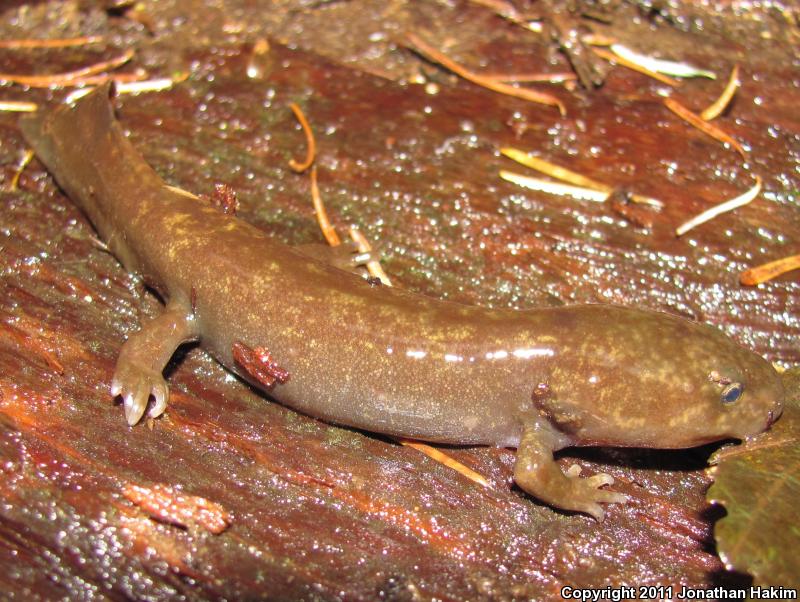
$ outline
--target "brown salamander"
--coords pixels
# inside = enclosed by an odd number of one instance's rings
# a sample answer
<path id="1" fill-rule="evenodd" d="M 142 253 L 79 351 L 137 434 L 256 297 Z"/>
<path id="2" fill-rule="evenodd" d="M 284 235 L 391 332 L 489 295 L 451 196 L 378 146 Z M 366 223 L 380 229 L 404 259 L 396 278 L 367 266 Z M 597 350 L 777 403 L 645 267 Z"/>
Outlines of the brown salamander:
<path id="1" fill-rule="evenodd" d="M 603 473 L 585 479 L 559 470 L 552 453 L 567 446 L 619 446 L 683 448 L 727 438 L 747 438 L 766 429 L 781 414 L 784 392 L 777 374 L 764 359 L 731 341 L 717 329 L 663 313 L 605 305 L 587 305 L 519 311 L 465 306 L 371 283 L 272 240 L 254 226 L 167 187 L 124 136 L 103 88 L 70 105 L 22 120 L 26 139 L 70 198 L 82 208 L 109 247 L 127 269 L 140 275 L 165 301 L 167 310 L 127 340 L 118 358 L 111 393 L 123 396 L 126 418 L 132 426 L 141 419 L 152 395 L 149 416 L 159 416 L 167 407 L 168 389 L 161 373 L 178 345 L 197 340 L 222 364 L 289 407 L 327 421 L 376 432 L 434 442 L 517 447 L 514 480 L 524 491 L 558 508 L 603 517 L 602 503 L 624 503 L 626 496 L 601 488 L 614 480 Z"/>

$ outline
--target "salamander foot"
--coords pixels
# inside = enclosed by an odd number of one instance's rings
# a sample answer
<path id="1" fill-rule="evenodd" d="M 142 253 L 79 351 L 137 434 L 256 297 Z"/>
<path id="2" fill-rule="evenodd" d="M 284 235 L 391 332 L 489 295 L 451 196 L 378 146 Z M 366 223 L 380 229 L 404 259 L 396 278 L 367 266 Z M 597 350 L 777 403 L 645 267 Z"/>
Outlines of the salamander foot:
<path id="1" fill-rule="evenodd" d="M 605 512 L 601 504 L 619 503 L 623 504 L 628 501 L 628 497 L 621 493 L 600 489 L 606 485 L 613 485 L 614 479 L 611 475 L 600 473 L 587 478 L 579 477 L 580 469 L 576 464 L 567 471 L 566 475 L 570 484 L 570 491 L 567 496 L 568 503 L 563 504 L 562 508 L 589 514 L 599 521 L 603 520 Z"/>
<path id="2" fill-rule="evenodd" d="M 625 495 L 599 488 L 615 483 L 613 477 L 602 473 L 586 478 L 580 478 L 581 468 L 575 464 L 564 473 L 553 459 L 553 451 L 569 445 L 570 441 L 568 437 L 554 429 L 544 417 L 534 417 L 523 431 L 514 468 L 514 479 L 520 488 L 542 501 L 562 510 L 586 513 L 599 521 L 603 520 L 605 512 L 601 504 L 626 503 L 628 499 Z"/>
<path id="3" fill-rule="evenodd" d="M 116 396 L 122 396 L 126 419 L 130 426 L 136 425 L 143 416 L 151 395 L 155 399 L 147 415 L 156 418 L 166 410 L 169 394 L 168 387 L 160 372 L 131 363 L 118 363 L 111 385 L 111 395 Z"/>

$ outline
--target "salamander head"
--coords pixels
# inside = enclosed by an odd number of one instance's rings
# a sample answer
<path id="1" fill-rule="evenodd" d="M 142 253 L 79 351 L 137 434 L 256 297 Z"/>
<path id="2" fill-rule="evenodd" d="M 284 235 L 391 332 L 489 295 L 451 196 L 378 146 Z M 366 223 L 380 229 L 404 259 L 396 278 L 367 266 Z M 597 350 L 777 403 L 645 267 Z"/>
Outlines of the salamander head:
<path id="1" fill-rule="evenodd" d="M 729 342 L 728 353 L 721 353 L 715 358 L 708 357 L 692 370 L 699 376 L 705 376 L 705 382 L 695 384 L 695 394 L 707 410 L 709 432 L 714 433 L 715 439 L 724 436 L 741 439 L 748 439 L 770 427 L 780 416 L 783 410 L 784 390 L 778 374 L 767 361 L 746 349 Z M 703 438 L 702 433 L 696 433 L 699 439 Z"/>
<path id="2" fill-rule="evenodd" d="M 582 401 L 569 407 L 560 393 L 566 389 L 560 382 L 558 399 L 540 405 L 563 431 L 572 433 L 575 439 L 613 445 L 668 448 L 686 448 L 729 438 L 747 439 L 765 430 L 778 419 L 783 410 L 784 390 L 779 376 L 769 363 L 758 355 L 742 347 L 715 328 L 662 313 L 627 310 L 608 311 L 603 316 L 606 320 L 601 337 L 590 340 L 592 360 L 583 364 L 571 387 Z"/>
<path id="3" fill-rule="evenodd" d="M 661 374 L 661 382 L 647 378 L 648 383 L 657 394 L 660 386 L 669 403 L 663 410 L 663 417 L 672 432 L 667 438 L 677 447 L 698 445 L 726 438 L 747 439 L 767 429 L 782 414 L 784 391 L 779 375 L 768 362 L 758 355 L 734 342 L 716 328 L 675 319 L 676 323 L 670 327 L 662 327 L 667 331 L 672 330 L 675 340 L 668 344 L 664 341 L 669 358 L 665 355 L 660 358 L 661 365 L 672 370 L 670 375 Z"/>

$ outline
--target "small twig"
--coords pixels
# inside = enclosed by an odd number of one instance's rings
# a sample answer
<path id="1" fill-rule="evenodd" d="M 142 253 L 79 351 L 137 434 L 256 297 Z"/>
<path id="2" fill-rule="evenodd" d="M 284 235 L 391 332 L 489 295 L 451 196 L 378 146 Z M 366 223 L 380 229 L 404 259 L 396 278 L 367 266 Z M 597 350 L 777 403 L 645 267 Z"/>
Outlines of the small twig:
<path id="1" fill-rule="evenodd" d="M 768 281 L 792 270 L 800 269 L 800 254 L 772 261 L 747 270 L 740 275 L 739 279 L 741 284 L 748 286 L 754 286 Z"/>
<path id="2" fill-rule="evenodd" d="M 380 279 L 383 285 L 392 286 L 391 281 L 378 260 L 372 259 L 365 264 L 366 268 L 371 277 Z M 357 246 L 359 253 L 368 253 L 372 251 L 372 247 L 362 233 L 356 227 L 351 226 L 349 230 L 350 237 Z"/>
<path id="3" fill-rule="evenodd" d="M 596 33 L 587 33 L 581 36 L 581 40 L 585 45 L 608 47 L 619 42 L 616 38 L 602 34 Z"/>
<path id="4" fill-rule="evenodd" d="M 24 101 L 0 101 L 0 111 L 5 112 L 34 112 L 38 109 L 38 105 L 36 103 Z"/>
<path id="5" fill-rule="evenodd" d="M 474 4 L 487 8 L 499 17 L 504 19 L 529 31 L 537 31 L 533 28 L 529 19 L 518 11 L 511 3 L 504 0 L 469 0 Z"/>
<path id="6" fill-rule="evenodd" d="M 745 160 L 747 157 L 746 152 L 740 143 L 716 126 L 706 121 L 700 116 L 691 111 L 676 100 L 669 98 L 665 98 L 663 102 L 667 108 L 691 125 L 695 127 L 704 133 L 723 143 L 728 144 L 738 152 Z"/>
<path id="7" fill-rule="evenodd" d="M 173 192 L 182 196 L 196 200 L 200 200 L 200 197 L 182 188 L 175 186 L 169 185 L 165 185 L 165 188 Z"/>
<path id="8" fill-rule="evenodd" d="M 521 20 L 521 18 L 517 10 L 512 3 L 503 0 L 469 0 L 474 4 L 490 9 L 497 15 L 504 18 L 511 18 Z"/>
<path id="9" fill-rule="evenodd" d="M 116 94 L 132 94 L 134 95 L 147 92 L 156 92 L 166 90 L 172 88 L 176 83 L 180 83 L 188 78 L 188 73 L 186 72 L 172 78 L 158 78 L 146 80 L 120 81 L 122 74 L 114 76 L 100 76 L 100 83 L 105 83 L 105 81 L 114 81 L 115 85 L 114 90 Z M 93 91 L 95 87 L 88 87 L 74 90 L 65 97 L 64 102 L 68 104 L 73 103 L 79 99 Z"/>
<path id="10" fill-rule="evenodd" d="M 330 221 L 325 207 L 320 195 L 317 180 L 317 171 L 316 166 L 312 166 L 310 174 L 312 200 L 315 212 L 320 229 L 329 245 L 335 247 L 341 245 L 341 240 Z"/>
<path id="11" fill-rule="evenodd" d="M 616 56 L 632 63 L 640 66 L 650 71 L 669 76 L 685 78 L 702 77 L 712 79 L 716 79 L 715 73 L 686 64 L 662 59 L 658 59 L 645 55 L 636 52 L 619 43 L 615 43 L 610 46 L 611 50 Z"/>
<path id="12" fill-rule="evenodd" d="M 761 190 L 762 182 L 760 177 L 756 175 L 756 183 L 753 187 L 743 194 L 713 207 L 705 211 L 681 225 L 676 230 L 676 236 L 680 237 L 690 230 L 714 218 L 723 213 L 728 212 L 748 204 L 757 197 Z"/>
<path id="13" fill-rule="evenodd" d="M 45 75 L 20 75 L 4 73 L 0 73 L 0 80 L 35 87 L 45 87 L 71 85 L 75 85 L 75 80 L 97 74 L 103 71 L 114 69 L 126 63 L 132 59 L 134 55 L 134 50 L 129 50 L 124 53 L 109 60 L 100 62 L 77 70 L 57 74 Z"/>
<path id="14" fill-rule="evenodd" d="M 611 62 L 614 62 L 625 67 L 648 76 L 665 84 L 675 87 L 679 85 L 678 81 L 672 78 L 651 70 L 635 62 L 631 61 L 603 48 L 592 47 L 592 51 L 599 56 Z"/>
<path id="15" fill-rule="evenodd" d="M 499 82 L 514 83 L 562 83 L 576 80 L 577 76 L 573 73 L 569 72 L 545 73 L 522 73 L 518 74 L 510 73 L 483 73 L 479 74 L 485 78 Z"/>
<path id="16" fill-rule="evenodd" d="M 118 87 L 131 83 L 135 83 L 143 81 L 148 77 L 148 73 L 142 69 L 137 69 L 132 72 L 120 73 L 105 73 L 77 78 L 73 80 L 68 84 L 71 86 L 100 86 L 112 80 Z"/>
<path id="17" fill-rule="evenodd" d="M 562 102 L 554 96 L 550 94 L 524 88 L 518 88 L 481 75 L 472 71 L 457 63 L 425 42 L 415 34 L 407 33 L 406 38 L 413 48 L 430 60 L 439 64 L 461 77 L 475 84 L 499 93 L 537 103 L 557 107 L 562 116 L 567 113 Z"/>
<path id="18" fill-rule="evenodd" d="M 103 41 L 103 36 L 87 36 L 83 37 L 54 39 L 28 39 L 0 40 L 0 48 L 5 49 L 51 48 L 57 48 L 95 44 Z"/>
<path id="19" fill-rule="evenodd" d="M 120 94 L 120 87 L 124 87 L 132 83 L 136 83 L 143 77 L 147 77 L 146 73 L 141 74 L 133 73 L 121 73 L 114 75 L 107 73 L 100 75 L 92 75 L 78 79 L 66 85 L 71 87 L 75 85 L 75 89 L 64 97 L 65 104 L 71 104 L 89 94 L 97 87 L 109 82 L 114 82 L 114 94 Z M 34 88 L 38 87 L 47 88 L 52 86 L 30 86 Z"/>
<path id="20" fill-rule="evenodd" d="M 739 72 L 739 66 L 735 65 L 732 71 L 728 82 L 723 92 L 717 100 L 700 113 L 700 117 L 706 121 L 712 120 L 724 112 L 730 102 L 741 84 L 738 76 Z"/>
<path id="21" fill-rule="evenodd" d="M 563 167 L 549 162 L 540 158 L 534 157 L 520 150 L 510 147 L 503 147 L 500 152 L 505 156 L 523 165 L 584 189 L 592 189 L 609 195 L 614 191 L 614 187 L 582 175 Z M 663 207 L 663 203 L 656 199 L 632 193 L 628 193 L 627 197 L 632 203 L 647 205 L 659 209 Z M 568 191 L 563 194 L 570 194 Z"/>
<path id="22" fill-rule="evenodd" d="M 18 184 L 24 170 L 33 158 L 35 154 L 33 150 L 26 150 L 16 167 L 15 171 L 9 183 L 9 190 L 14 191 L 18 190 Z"/>
<path id="23" fill-rule="evenodd" d="M 137 94 L 147 92 L 163 91 L 171 88 L 176 84 L 186 81 L 189 76 L 189 71 L 183 71 L 175 74 L 171 77 L 156 78 L 144 80 L 139 80 L 127 82 L 123 81 L 116 84 L 115 89 L 116 93 L 121 94 Z"/>
<path id="24" fill-rule="evenodd" d="M 655 198 L 642 195 L 634 193 L 629 193 L 628 196 L 630 202 L 641 205 L 645 205 L 659 210 L 664 207 L 664 203 L 660 200 Z"/>
<path id="25" fill-rule="evenodd" d="M 128 92 L 131 90 L 130 86 L 142 85 L 146 86 L 148 81 L 151 82 L 155 80 L 142 80 L 148 73 L 142 70 L 138 70 L 133 73 L 106 74 L 95 75 L 77 79 L 66 85 L 77 87 L 64 97 L 63 103 L 70 104 L 92 92 L 96 87 L 113 81 L 115 85 L 114 90 L 115 94 L 120 94 Z M 50 87 L 50 86 L 33 86 L 31 87 Z"/>
<path id="26" fill-rule="evenodd" d="M 433 447 L 419 442 L 403 439 L 397 439 L 402 445 L 416 449 L 427 455 L 436 461 L 458 472 L 469 479 L 489 489 L 493 489 L 492 485 L 481 475 L 456 460 Z"/>
<path id="27" fill-rule="evenodd" d="M 554 164 L 511 147 L 500 148 L 500 152 L 507 157 L 525 166 L 574 185 L 603 192 L 607 194 L 612 191 L 612 187 L 582 175 L 563 167 Z"/>
<path id="28" fill-rule="evenodd" d="M 303 112 L 297 104 L 291 102 L 290 107 L 301 126 L 305 135 L 307 144 L 307 151 L 305 161 L 299 162 L 293 159 L 289 160 L 289 165 L 296 173 L 301 173 L 309 168 L 313 163 L 315 159 L 316 149 L 316 145 L 313 133 L 309 124 Z"/>
<path id="29" fill-rule="evenodd" d="M 312 200 L 319 227 L 328 244 L 332 247 L 336 247 L 342 244 L 339 236 L 329 219 L 326 209 L 320 195 L 317 182 L 317 167 L 313 165 L 310 172 Z M 393 285 L 378 261 L 373 259 L 365 263 L 367 271 L 371 277 L 380 279 L 381 283 L 388 286 Z M 358 252 L 363 254 L 373 251 L 370 243 L 356 227 L 351 226 L 349 232 L 351 239 L 356 245 Z"/>
<path id="30" fill-rule="evenodd" d="M 526 188 L 561 196 L 570 196 L 577 199 L 601 203 L 605 202 L 609 195 L 605 192 L 590 188 L 576 186 L 525 176 L 504 170 L 499 171 L 500 178 Z"/>

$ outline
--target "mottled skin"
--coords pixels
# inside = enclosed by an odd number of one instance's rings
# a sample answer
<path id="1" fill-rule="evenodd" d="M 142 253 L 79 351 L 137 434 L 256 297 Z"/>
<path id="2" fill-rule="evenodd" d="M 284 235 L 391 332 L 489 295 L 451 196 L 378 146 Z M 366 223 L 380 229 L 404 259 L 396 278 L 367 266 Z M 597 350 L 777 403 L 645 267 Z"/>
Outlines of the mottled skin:
<path id="1" fill-rule="evenodd" d="M 780 415 L 784 390 L 768 362 L 734 343 L 716 329 L 661 313 L 598 305 L 516 311 L 463 306 L 384 286 L 371 286 L 362 279 L 271 240 L 254 226 L 214 209 L 208 203 L 170 190 L 134 149 L 115 120 L 104 89 L 78 101 L 77 105 L 23 121 L 24 135 L 67 194 L 83 208 L 112 252 L 166 301 L 166 311 L 126 342 L 120 354 L 111 390 L 123 396 L 127 419 L 132 426 L 142 417 L 152 393 L 151 416 L 165 410 L 169 391 L 161 372 L 178 345 L 195 339 L 227 368 L 260 386 L 231 356 L 235 342 L 268 349 L 276 363 L 291 373 L 288 382 L 270 388 L 270 395 L 290 407 L 325 420 L 377 432 L 435 442 L 519 447 L 513 476 L 521 488 L 553 506 L 603 517 L 601 503 L 624 502 L 626 496 L 599 488 L 614 481 L 605 474 L 581 480 L 573 471 L 565 475 L 553 460 L 554 451 L 573 444 L 681 448 L 726 438 L 745 438 L 764 430 Z"/>

